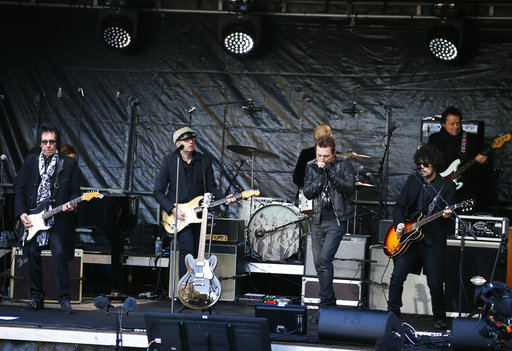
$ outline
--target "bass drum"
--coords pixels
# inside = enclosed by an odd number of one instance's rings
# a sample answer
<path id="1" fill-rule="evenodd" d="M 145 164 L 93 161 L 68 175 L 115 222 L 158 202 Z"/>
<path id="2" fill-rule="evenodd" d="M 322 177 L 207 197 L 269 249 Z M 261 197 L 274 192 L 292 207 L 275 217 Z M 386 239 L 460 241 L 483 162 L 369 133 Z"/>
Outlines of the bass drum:
<path id="1" fill-rule="evenodd" d="M 307 217 L 301 214 L 300 210 L 296 207 L 291 205 L 276 204 L 272 204 L 258 209 L 251 219 L 248 226 L 247 233 L 248 239 L 253 251 L 266 261 L 283 261 L 299 251 L 300 241 L 303 233 L 308 231 Z"/>
<path id="2" fill-rule="evenodd" d="M 242 199 L 238 201 L 238 218 L 244 220 L 247 225 L 252 215 L 254 215 L 259 208 L 275 203 L 281 203 L 278 199 L 262 197 L 250 197 L 252 198 Z"/>

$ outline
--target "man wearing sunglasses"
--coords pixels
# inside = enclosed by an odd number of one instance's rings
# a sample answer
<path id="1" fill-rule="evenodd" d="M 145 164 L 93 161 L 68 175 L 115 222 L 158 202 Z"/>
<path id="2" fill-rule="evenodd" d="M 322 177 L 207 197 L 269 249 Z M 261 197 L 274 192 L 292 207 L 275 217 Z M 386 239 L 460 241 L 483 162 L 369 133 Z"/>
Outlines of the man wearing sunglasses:
<path id="1" fill-rule="evenodd" d="M 424 236 L 423 240 L 413 241 L 407 249 L 400 255 L 394 258 L 394 267 L 391 277 L 389 291 L 388 310 L 399 316 L 402 303 L 403 285 L 409 273 L 420 274 L 422 268 L 427 277 L 427 282 L 430 290 L 435 329 L 446 329 L 446 306 L 444 285 L 445 281 L 446 253 L 446 243 L 447 235 L 453 232 L 452 212 L 447 205 L 453 205 L 455 200 L 455 184 L 451 181 L 443 178 L 436 172 L 443 163 L 443 155 L 434 145 L 422 145 L 414 155 L 414 160 L 416 164 L 415 173 L 409 176 L 393 209 L 393 222 L 398 236 L 405 235 L 412 228 L 406 229 L 406 222 L 421 213 L 426 217 L 442 212 L 442 216 L 429 222 L 422 226 Z"/>
<path id="2" fill-rule="evenodd" d="M 57 128 L 53 127 L 43 126 L 39 134 L 38 143 L 41 151 L 29 153 L 17 176 L 15 191 L 15 216 L 19 218 L 26 229 L 34 226 L 28 214 L 39 213 L 43 210 L 49 210 L 50 205 L 53 209 L 63 204 L 63 211 L 48 219 L 46 224 L 51 225 L 51 229 L 38 231 L 34 238 L 24 246 L 24 255 L 28 257 L 28 262 L 30 282 L 30 300 L 24 308 L 25 311 L 36 311 L 44 308 L 45 293 L 43 289 L 41 251 L 49 248 L 52 253 L 52 257 L 56 278 L 57 289 L 59 294 L 58 298 L 62 312 L 71 313 L 68 264 L 74 257 L 75 228 L 76 224 L 75 215 L 71 212 L 76 209 L 76 205 L 70 205 L 69 201 L 80 196 L 79 175 L 76 159 L 66 156 L 61 156 L 58 151 L 61 141 L 60 134 Z"/>

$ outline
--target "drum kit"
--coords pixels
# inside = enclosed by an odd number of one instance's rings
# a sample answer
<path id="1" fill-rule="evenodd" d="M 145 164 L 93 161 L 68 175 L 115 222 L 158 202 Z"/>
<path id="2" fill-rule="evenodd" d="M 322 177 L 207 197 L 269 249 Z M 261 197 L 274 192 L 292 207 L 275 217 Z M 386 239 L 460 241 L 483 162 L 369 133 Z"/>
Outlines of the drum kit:
<path id="1" fill-rule="evenodd" d="M 310 224 L 310 215 L 312 211 L 312 201 L 305 198 L 301 188 L 298 195 L 298 207 L 281 199 L 262 197 L 253 197 L 246 199 L 241 199 L 238 203 L 238 217 L 246 222 L 246 228 L 247 240 L 256 256 L 264 261 L 282 262 L 299 253 L 305 233 L 309 232 Z M 278 159 L 279 156 L 269 151 L 259 149 L 250 146 L 236 145 L 228 145 L 227 149 L 238 154 L 251 157 L 251 188 L 254 188 L 254 158 L 269 159 Z M 355 201 L 357 201 L 358 187 L 376 187 L 359 176 L 359 167 L 357 167 Z M 349 152 L 338 155 L 353 159 L 370 159 L 371 156 Z M 354 231 L 357 214 L 354 213 Z"/>

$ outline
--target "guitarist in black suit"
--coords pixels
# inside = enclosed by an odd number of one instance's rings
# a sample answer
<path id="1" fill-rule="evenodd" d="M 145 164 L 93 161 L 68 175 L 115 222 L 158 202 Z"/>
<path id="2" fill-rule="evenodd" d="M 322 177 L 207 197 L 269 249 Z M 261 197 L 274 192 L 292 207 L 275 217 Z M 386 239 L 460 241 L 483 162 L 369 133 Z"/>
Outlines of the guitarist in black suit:
<path id="1" fill-rule="evenodd" d="M 476 199 L 476 206 L 483 207 L 485 200 L 481 199 L 484 194 L 478 194 L 478 185 L 485 177 L 485 169 L 483 166 L 488 160 L 488 156 L 479 153 L 484 149 L 484 141 L 479 135 L 463 132 L 462 127 L 462 113 L 457 107 L 448 107 L 442 114 L 441 120 L 442 126 L 441 130 L 437 133 L 432 134 L 429 138 L 428 144 L 436 146 L 441 152 L 443 156 L 444 164 L 437 172 L 442 173 L 456 160 L 460 159 L 463 163 L 474 158 L 477 163 L 460 176 L 464 183 L 463 187 L 457 191 L 456 200 L 458 202 L 472 198 Z M 487 186 L 481 187 L 488 192 L 489 188 L 489 183 Z"/>
<path id="2" fill-rule="evenodd" d="M 176 169 L 178 157 L 180 159 L 179 180 L 178 203 L 185 203 L 207 192 L 212 193 L 217 199 L 221 199 L 225 196 L 217 189 L 215 182 L 213 167 L 210 159 L 205 155 L 195 150 L 195 141 L 196 135 L 192 129 L 187 126 L 176 131 L 173 135 L 173 141 L 178 149 L 164 157 L 161 168 L 156 179 L 153 193 L 162 210 L 175 216 L 176 184 Z M 191 224 L 178 233 L 177 239 L 179 251 L 179 277 L 185 276 L 187 269 L 185 263 L 185 258 L 187 254 L 192 254 L 193 257 L 197 257 L 197 252 L 199 243 L 200 225 L 196 224 Z M 230 194 L 226 204 L 229 205 L 237 200 Z M 179 209 L 178 219 L 185 220 L 184 214 Z"/>
<path id="3" fill-rule="evenodd" d="M 403 285 L 409 273 L 419 274 L 422 266 L 426 275 L 431 297 L 435 329 L 446 329 L 446 306 L 444 286 L 445 278 L 446 246 L 446 236 L 453 232 L 453 221 L 447 218 L 453 214 L 444 201 L 453 206 L 455 199 L 455 184 L 437 174 L 437 170 L 443 163 L 442 155 L 436 147 L 431 145 L 424 145 L 417 150 L 414 156 L 418 171 L 409 176 L 393 210 L 393 221 L 397 235 L 402 235 L 406 226 L 406 219 L 412 218 L 416 213 L 421 212 L 427 217 L 438 211 L 444 211 L 441 217 L 428 223 L 423 226 L 424 239 L 413 242 L 403 254 L 394 259 L 394 267 L 391 277 L 389 291 L 388 310 L 399 316 L 402 303 Z M 440 196 L 436 197 L 436 192 L 439 192 Z"/>
<path id="4" fill-rule="evenodd" d="M 53 223 L 49 230 L 38 232 L 33 240 L 24 246 L 24 253 L 28 258 L 31 299 L 23 309 L 27 311 L 34 311 L 43 309 L 45 296 L 43 289 L 41 256 L 41 251 L 49 247 L 52 253 L 53 262 L 56 275 L 56 283 L 59 294 L 58 298 L 62 312 L 71 313 L 68 264 L 74 258 L 74 250 L 76 218 L 72 212 L 76 209 L 76 205 L 69 205 L 69 201 L 80 196 L 79 175 L 77 163 L 74 158 L 59 155 L 58 151 L 61 141 L 60 134 L 57 128 L 42 126 L 38 141 L 40 152 L 34 152 L 28 155 L 17 176 L 15 190 L 15 216 L 20 218 L 26 229 L 34 226 L 30 219 L 31 209 L 38 208 L 46 202 L 50 202 L 53 208 L 64 204 L 63 210 L 48 221 Z"/>

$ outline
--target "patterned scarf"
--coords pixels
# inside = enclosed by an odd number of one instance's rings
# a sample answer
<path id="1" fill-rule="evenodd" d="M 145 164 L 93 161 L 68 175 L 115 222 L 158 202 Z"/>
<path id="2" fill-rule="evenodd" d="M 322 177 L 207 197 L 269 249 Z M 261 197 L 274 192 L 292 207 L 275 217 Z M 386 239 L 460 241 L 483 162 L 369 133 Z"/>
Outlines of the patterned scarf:
<path id="1" fill-rule="evenodd" d="M 36 207 L 42 203 L 46 201 L 51 199 L 50 179 L 53 175 L 55 171 L 56 165 L 58 161 L 58 151 L 51 159 L 47 159 L 41 151 L 39 158 L 38 166 L 41 179 L 40 184 L 38 188 L 37 195 Z M 37 242 L 39 246 L 44 246 L 48 244 L 48 231 L 41 231 L 37 237 Z M 53 225 L 53 218 L 51 218 L 47 221 L 47 225 Z M 47 210 L 51 209 L 51 204 L 49 204 Z"/>

